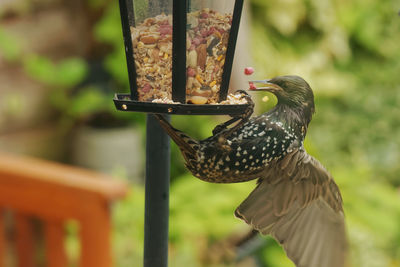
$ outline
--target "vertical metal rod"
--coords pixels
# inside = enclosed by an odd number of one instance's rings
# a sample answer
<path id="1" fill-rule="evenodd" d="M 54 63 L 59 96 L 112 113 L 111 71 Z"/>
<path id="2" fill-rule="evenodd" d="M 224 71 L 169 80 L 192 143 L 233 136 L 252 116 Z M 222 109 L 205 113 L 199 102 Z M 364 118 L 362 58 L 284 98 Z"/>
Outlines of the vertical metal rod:
<path id="1" fill-rule="evenodd" d="M 169 195 L 170 173 L 170 141 L 168 136 L 163 130 L 156 119 L 152 114 L 147 114 L 146 144 L 146 170 L 145 193 L 145 219 L 144 254 L 144 267 L 168 267 L 168 231 L 169 209 Z"/>
<path id="2" fill-rule="evenodd" d="M 231 74 L 235 51 L 237 38 L 239 29 L 241 16 L 243 5 L 244 0 L 236 0 L 235 2 L 233 14 L 231 27 L 229 37 L 225 60 L 221 86 L 219 97 L 219 101 L 226 100 L 229 88 Z"/>
<path id="3" fill-rule="evenodd" d="M 121 17 L 122 30 L 124 39 L 125 52 L 127 65 L 128 75 L 130 87 L 131 97 L 132 100 L 138 100 L 138 96 L 136 79 L 137 79 L 136 67 L 134 61 L 134 57 L 132 41 L 131 36 L 130 26 L 134 26 L 135 21 L 134 16 L 134 8 L 132 0 L 124 1 L 126 0 L 119 0 L 119 4 Z"/>
<path id="4" fill-rule="evenodd" d="M 187 0 L 173 0 L 173 29 L 172 66 L 172 99 L 177 102 L 186 103 L 186 39 L 187 17 Z"/>

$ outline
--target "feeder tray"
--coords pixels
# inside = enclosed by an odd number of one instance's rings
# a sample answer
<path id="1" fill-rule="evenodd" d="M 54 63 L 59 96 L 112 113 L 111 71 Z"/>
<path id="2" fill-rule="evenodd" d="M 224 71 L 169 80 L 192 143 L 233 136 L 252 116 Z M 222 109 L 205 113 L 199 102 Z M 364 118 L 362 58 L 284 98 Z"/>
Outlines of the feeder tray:
<path id="1" fill-rule="evenodd" d="M 221 0 L 217 1 L 195 0 L 134 1 L 130 0 L 120 0 L 120 9 L 130 87 L 130 94 L 116 94 L 114 100 L 117 110 L 153 113 L 206 115 L 218 115 L 223 114 L 236 115 L 244 113 L 248 108 L 250 104 L 218 104 L 227 98 L 233 60 L 243 3 L 243 0 Z M 192 104 L 195 97 L 205 99 L 208 104 Z M 160 101 L 153 102 L 154 98 Z"/>
<path id="2" fill-rule="evenodd" d="M 201 105 L 189 104 L 168 104 L 160 103 L 144 102 L 131 100 L 129 94 L 116 94 L 114 100 L 115 105 L 118 110 L 125 111 L 133 111 L 151 113 L 161 113 L 181 115 L 221 115 L 225 114 L 234 115 L 239 115 L 244 113 L 249 106 L 248 104 L 205 104 Z"/>

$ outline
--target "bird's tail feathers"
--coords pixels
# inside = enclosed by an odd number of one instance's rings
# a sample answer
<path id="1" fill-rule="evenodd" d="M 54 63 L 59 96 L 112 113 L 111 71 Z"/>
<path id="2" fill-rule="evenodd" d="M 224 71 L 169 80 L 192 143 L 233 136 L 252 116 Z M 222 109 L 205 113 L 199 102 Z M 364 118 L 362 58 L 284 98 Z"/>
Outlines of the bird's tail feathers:
<path id="1" fill-rule="evenodd" d="M 198 148 L 198 141 L 195 140 L 189 136 L 173 127 L 162 115 L 158 114 L 154 114 L 154 115 L 159 121 L 161 126 L 178 146 L 182 152 L 184 156 L 187 161 L 192 160 L 194 159 L 194 155 L 196 155 L 196 151 Z"/>

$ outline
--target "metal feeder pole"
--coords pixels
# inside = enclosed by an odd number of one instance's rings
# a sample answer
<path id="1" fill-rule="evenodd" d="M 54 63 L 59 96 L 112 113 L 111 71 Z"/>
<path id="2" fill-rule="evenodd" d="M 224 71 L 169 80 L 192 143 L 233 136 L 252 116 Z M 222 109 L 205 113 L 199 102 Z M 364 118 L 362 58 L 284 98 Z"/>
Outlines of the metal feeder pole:
<path id="1" fill-rule="evenodd" d="M 169 196 L 170 174 L 170 140 L 168 135 L 164 132 L 159 123 L 152 114 L 148 114 L 146 128 L 146 159 L 145 204 L 144 250 L 144 267 L 168 267 L 168 243 L 169 209 Z M 169 120 L 169 116 L 165 117 Z"/>

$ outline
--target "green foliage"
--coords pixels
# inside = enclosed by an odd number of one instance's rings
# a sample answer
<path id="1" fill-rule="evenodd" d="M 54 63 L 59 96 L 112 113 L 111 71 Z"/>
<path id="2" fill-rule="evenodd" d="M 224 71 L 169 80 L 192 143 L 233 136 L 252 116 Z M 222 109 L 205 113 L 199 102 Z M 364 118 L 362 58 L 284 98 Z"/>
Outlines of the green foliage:
<path id="1" fill-rule="evenodd" d="M 64 243 L 65 248 L 66 252 L 71 260 L 71 266 L 78 266 L 80 255 L 81 246 L 79 238 L 79 226 L 78 222 L 74 221 L 70 221 L 65 224 L 66 237 Z"/>
<path id="2" fill-rule="evenodd" d="M 129 83 L 124 46 L 123 38 L 122 34 L 121 21 L 119 13 L 119 9 L 117 1 L 114 1 L 106 11 L 103 17 L 97 24 L 94 30 L 95 37 L 99 41 L 107 44 L 112 47 L 112 52 L 107 55 L 104 60 L 104 64 L 106 68 L 110 73 L 122 86 L 125 91 L 129 89 Z"/>
<path id="3" fill-rule="evenodd" d="M 19 57 L 19 61 L 21 62 L 26 73 L 34 79 L 52 87 L 49 97 L 50 101 L 60 116 L 61 127 L 67 130 L 77 123 L 93 119 L 100 114 L 109 114 L 109 116 L 120 123 L 102 121 L 104 125 L 96 119 L 96 126 L 106 127 L 130 123 L 144 123 L 144 118 L 143 114 L 131 114 L 120 112 L 116 110 L 112 101 L 113 97 L 113 92 L 108 92 L 98 86 L 93 84 L 85 85 L 81 85 L 83 81 L 87 78 L 89 71 L 89 66 L 87 61 L 82 58 L 69 58 L 55 62 L 46 57 L 35 54 L 31 54 L 24 57 Z M 104 61 L 106 68 L 113 76 L 117 83 L 116 85 L 121 84 L 121 91 L 127 91 L 129 83 L 128 81 L 119 14 L 117 2 L 113 2 L 111 8 L 106 9 L 105 14 L 96 27 L 95 34 L 99 41 L 111 44 L 114 51 L 107 55 Z M 101 7 L 102 3 L 96 0 L 89 2 L 91 7 L 95 9 Z M 2 36 L 0 31 L 0 41 Z M 9 55 L 14 55 L 10 51 Z"/>
<path id="4" fill-rule="evenodd" d="M 49 100 L 59 115 L 60 126 L 65 130 L 68 130 L 77 123 L 95 119 L 96 116 L 107 114 L 108 118 L 112 118 L 119 123 L 103 121 L 103 126 L 98 118 L 95 125 L 105 127 L 119 125 L 130 123 L 144 124 L 144 118 L 143 114 L 130 114 L 117 111 L 116 110 L 112 101 L 114 92 L 108 91 L 101 87 L 105 85 L 89 84 L 86 82 L 89 72 L 89 64 L 85 58 L 67 58 L 56 62 L 45 56 L 34 54 L 22 54 L 20 46 L 17 39 L 13 38 L 11 34 L 7 33 L 0 29 L 0 53 L 6 60 L 20 64 L 26 73 L 33 79 L 47 85 L 52 88 L 49 94 Z M 103 61 L 106 68 L 114 79 L 115 84 L 112 84 L 121 92 L 128 91 L 129 86 L 120 20 L 117 0 L 105 4 L 104 1 L 90 0 L 88 3 L 89 7 L 97 11 L 105 7 L 104 14 L 95 27 L 94 34 L 98 41 L 112 46 L 112 52 L 107 54 Z"/>
<path id="5" fill-rule="evenodd" d="M 138 186 L 132 189 L 127 197 L 123 202 L 119 202 L 114 206 L 113 221 L 113 229 L 115 229 L 113 236 L 114 251 L 116 264 L 119 267 L 140 266 L 142 261 L 144 233 L 143 231 L 144 227 L 144 190 Z"/>
<path id="6" fill-rule="evenodd" d="M 379 181 L 374 181 L 372 177 L 370 168 L 360 162 L 352 171 L 346 168 L 338 168 L 333 172 L 337 182 L 340 185 L 344 201 L 344 205 L 353 255 L 352 256 L 353 266 L 389 266 L 385 263 L 392 261 L 391 257 L 398 255 L 398 246 L 400 230 L 398 224 L 400 217 L 400 204 L 397 190 L 386 183 Z M 364 242 L 368 243 L 367 247 Z"/>
<path id="7" fill-rule="evenodd" d="M 239 184 L 217 185 L 203 182 L 194 178 L 190 175 L 185 175 L 174 182 L 171 187 L 170 214 L 170 232 L 171 250 L 170 265 L 178 267 L 189 266 L 210 266 L 201 264 L 199 260 L 206 252 L 209 245 L 237 231 L 242 231 L 247 228 L 241 221 L 233 217 L 234 210 L 247 195 L 255 185 L 253 183 Z M 144 194 L 143 189 L 136 184 L 131 191 L 127 199 L 117 204 L 114 208 L 114 244 L 117 266 L 132 266 L 132 263 L 138 263 L 142 261 L 143 244 Z"/>
<path id="8" fill-rule="evenodd" d="M 18 60 L 21 54 L 21 48 L 17 40 L 8 34 L 6 33 L 0 27 L 0 55 L 4 57 L 5 60 L 12 62 L 14 62 Z"/>
<path id="9" fill-rule="evenodd" d="M 94 87 L 89 87 L 84 90 L 80 91 L 75 97 L 75 99 L 68 108 L 68 113 L 74 116 L 86 116 L 91 114 L 94 112 L 100 112 L 108 109 L 109 106 L 112 105 L 110 98 L 106 98 L 102 92 L 98 88 Z"/>
<path id="10" fill-rule="evenodd" d="M 217 240 L 229 234 L 242 225 L 239 220 L 232 220 L 234 210 L 248 194 L 254 186 L 254 183 L 238 184 L 215 184 L 207 183 L 194 178 L 190 175 L 186 175 L 174 182 L 171 192 L 171 212 L 172 220 L 171 235 L 172 241 L 176 241 L 185 242 L 185 238 L 194 239 L 206 236 L 211 240 Z"/>
<path id="11" fill-rule="evenodd" d="M 77 58 L 72 58 L 66 59 L 56 64 L 47 58 L 42 56 L 36 55 L 30 55 L 24 59 L 24 68 L 27 74 L 28 74 L 33 78 L 46 84 L 53 85 L 51 86 L 70 87 L 76 85 L 84 79 L 87 73 L 87 67 L 86 63 L 83 59 Z"/>
<path id="12" fill-rule="evenodd" d="M 270 242 L 268 243 L 267 244 L 266 248 L 265 248 L 259 252 L 257 254 L 266 265 L 266 266 L 289 267 L 295 267 L 295 266 L 291 260 L 289 260 L 287 256 L 283 253 L 282 254 L 282 249 L 278 244 L 276 241 L 269 237 L 268 237 Z"/>

